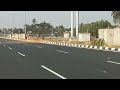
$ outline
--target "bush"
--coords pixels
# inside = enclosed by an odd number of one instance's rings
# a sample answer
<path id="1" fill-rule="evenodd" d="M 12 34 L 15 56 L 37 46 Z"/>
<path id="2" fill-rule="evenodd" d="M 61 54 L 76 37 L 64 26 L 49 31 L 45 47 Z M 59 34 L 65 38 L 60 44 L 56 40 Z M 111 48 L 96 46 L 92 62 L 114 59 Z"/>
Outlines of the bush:
<path id="1" fill-rule="evenodd" d="M 103 39 L 99 39 L 97 40 L 93 40 L 91 43 L 92 45 L 97 46 L 104 46 L 105 45 L 105 41 Z"/>

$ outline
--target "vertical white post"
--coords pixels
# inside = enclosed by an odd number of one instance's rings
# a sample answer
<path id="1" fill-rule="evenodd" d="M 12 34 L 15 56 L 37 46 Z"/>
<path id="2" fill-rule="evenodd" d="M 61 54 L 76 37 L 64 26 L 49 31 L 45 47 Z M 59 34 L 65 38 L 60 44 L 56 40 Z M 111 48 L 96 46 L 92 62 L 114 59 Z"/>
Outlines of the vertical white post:
<path id="1" fill-rule="evenodd" d="M 76 11 L 76 37 L 78 37 L 78 29 L 79 25 L 78 27 L 79 23 L 79 11 Z"/>
<path id="2" fill-rule="evenodd" d="M 71 37 L 73 37 L 73 33 L 74 21 L 74 11 L 71 11 Z"/>
<path id="3" fill-rule="evenodd" d="M 25 25 L 24 30 L 25 28 L 25 35 L 26 33 L 26 10 L 25 13 Z"/>

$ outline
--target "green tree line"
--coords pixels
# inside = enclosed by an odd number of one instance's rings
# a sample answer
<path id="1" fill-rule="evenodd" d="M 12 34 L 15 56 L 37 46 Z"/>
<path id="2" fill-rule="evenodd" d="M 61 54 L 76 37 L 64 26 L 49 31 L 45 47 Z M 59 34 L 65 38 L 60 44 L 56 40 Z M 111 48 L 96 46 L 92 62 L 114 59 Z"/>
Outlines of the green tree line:
<path id="1" fill-rule="evenodd" d="M 66 28 L 62 25 L 57 26 L 55 27 L 49 23 L 45 22 L 46 21 L 39 23 L 38 24 L 35 18 L 32 20 L 32 24 L 30 25 L 26 24 L 26 28 L 27 32 L 31 32 L 32 34 L 40 36 L 45 35 L 43 36 L 48 36 L 52 34 L 54 34 L 56 36 L 63 36 L 63 35 L 65 31 L 69 31 L 70 33 L 70 28 Z M 91 33 L 92 36 L 98 37 L 98 29 L 113 28 L 117 27 L 116 26 L 111 24 L 111 23 L 106 20 L 102 20 L 94 22 L 90 23 L 86 23 L 88 24 L 81 23 L 79 26 L 79 33 Z M 24 33 L 24 29 L 20 28 L 16 28 L 12 29 L 13 28 L 8 29 L 4 28 L 4 29 L 0 30 L 1 33 L 3 30 L 5 30 L 6 33 L 12 33 L 10 32 L 17 33 Z M 74 27 L 74 37 L 75 35 L 75 31 L 76 31 Z"/>

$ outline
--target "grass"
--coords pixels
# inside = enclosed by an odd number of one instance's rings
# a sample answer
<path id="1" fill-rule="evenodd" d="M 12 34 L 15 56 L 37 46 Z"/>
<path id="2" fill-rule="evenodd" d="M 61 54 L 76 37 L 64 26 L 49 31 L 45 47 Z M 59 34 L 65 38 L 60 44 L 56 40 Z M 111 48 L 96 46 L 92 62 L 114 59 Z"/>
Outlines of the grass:
<path id="1" fill-rule="evenodd" d="M 66 43 L 70 44 L 74 44 L 87 45 L 92 45 L 91 42 L 81 42 L 76 39 L 75 39 L 71 41 L 68 40 L 70 39 L 61 38 L 60 42 L 59 39 L 60 38 L 54 38 L 48 39 L 50 38 L 46 38 L 43 40 L 42 38 L 38 38 L 34 37 L 36 38 L 32 38 L 27 41 L 32 42 L 43 42 L 47 41 L 54 42 L 59 42 L 63 43 L 63 41 Z M 117 48 L 120 48 L 120 45 L 109 45 L 105 44 L 103 47 Z"/>

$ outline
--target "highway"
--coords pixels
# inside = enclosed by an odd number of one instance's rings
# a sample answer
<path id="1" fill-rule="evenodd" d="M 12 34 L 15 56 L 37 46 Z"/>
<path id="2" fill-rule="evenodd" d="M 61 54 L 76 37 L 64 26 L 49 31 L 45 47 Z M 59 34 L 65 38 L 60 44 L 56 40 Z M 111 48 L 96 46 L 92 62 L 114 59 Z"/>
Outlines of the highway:
<path id="1" fill-rule="evenodd" d="M 81 48 L 74 47 L 70 47 L 64 46 L 54 45 L 39 43 L 29 43 L 18 41 L 4 39 L 0 38 L 0 79 L 120 79 L 120 52 L 114 52 L 97 50 Z"/>

